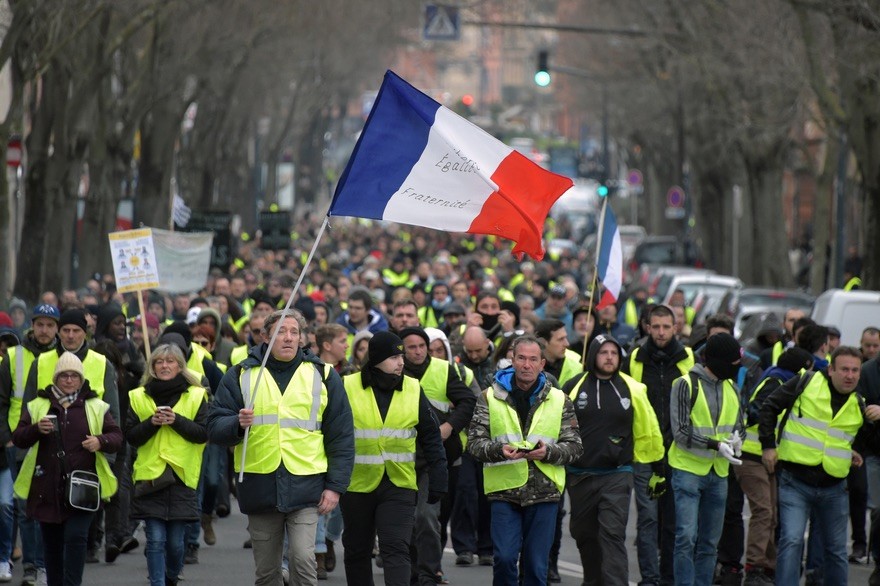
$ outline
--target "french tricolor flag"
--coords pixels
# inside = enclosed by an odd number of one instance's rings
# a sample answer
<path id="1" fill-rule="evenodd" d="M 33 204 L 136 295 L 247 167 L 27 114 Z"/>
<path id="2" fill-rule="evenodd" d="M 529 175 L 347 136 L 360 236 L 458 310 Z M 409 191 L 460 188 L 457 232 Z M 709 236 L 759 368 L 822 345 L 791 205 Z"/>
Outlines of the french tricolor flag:
<path id="1" fill-rule="evenodd" d="M 497 235 L 515 241 L 514 253 L 525 253 L 536 259 L 543 258 L 542 231 L 547 214 L 556 200 L 574 184 L 570 179 L 547 171 L 415 88 L 394 73 L 388 70 L 365 126 L 339 182 L 328 215 L 368 218 L 421 226 L 446 231 Z"/>
<path id="2" fill-rule="evenodd" d="M 598 310 L 616 302 L 619 297 L 622 286 L 623 266 L 622 247 L 620 233 L 613 211 L 605 198 L 603 205 L 599 229 L 599 239 L 600 245 L 597 260 L 597 275 L 604 288 L 603 294 L 597 305 Z"/>

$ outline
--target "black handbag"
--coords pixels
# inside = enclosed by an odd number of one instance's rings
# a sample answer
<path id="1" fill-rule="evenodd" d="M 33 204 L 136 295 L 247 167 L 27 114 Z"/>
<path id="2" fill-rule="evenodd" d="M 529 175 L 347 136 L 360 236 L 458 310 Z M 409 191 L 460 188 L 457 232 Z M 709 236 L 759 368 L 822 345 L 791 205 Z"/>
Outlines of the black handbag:
<path id="1" fill-rule="evenodd" d="M 68 473 L 65 458 L 66 457 L 60 432 L 56 421 L 55 435 L 58 448 L 56 454 L 60 461 L 65 490 L 64 496 L 67 503 L 72 508 L 89 512 L 95 512 L 100 508 L 101 500 L 100 480 L 96 473 L 83 470 L 74 470 Z"/>

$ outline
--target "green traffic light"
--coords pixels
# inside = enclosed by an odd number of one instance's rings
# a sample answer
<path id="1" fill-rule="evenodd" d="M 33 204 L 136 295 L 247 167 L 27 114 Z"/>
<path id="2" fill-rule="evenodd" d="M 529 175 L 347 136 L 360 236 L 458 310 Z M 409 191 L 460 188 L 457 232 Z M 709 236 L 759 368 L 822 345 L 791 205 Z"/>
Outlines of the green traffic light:
<path id="1" fill-rule="evenodd" d="M 597 193 L 599 197 L 605 197 L 608 195 L 609 191 L 608 187 L 605 185 L 599 185 L 597 188 Z"/>
<path id="2" fill-rule="evenodd" d="M 551 82 L 551 77 L 549 71 L 536 71 L 534 78 L 536 85 L 543 87 L 549 86 Z"/>

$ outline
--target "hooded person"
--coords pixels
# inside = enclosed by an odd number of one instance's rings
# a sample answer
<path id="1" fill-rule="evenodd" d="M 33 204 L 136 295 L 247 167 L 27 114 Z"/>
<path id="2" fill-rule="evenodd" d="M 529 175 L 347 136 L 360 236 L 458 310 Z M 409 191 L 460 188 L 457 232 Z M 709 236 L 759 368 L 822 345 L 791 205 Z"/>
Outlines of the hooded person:
<path id="1" fill-rule="evenodd" d="M 126 319 L 121 307 L 115 303 L 109 303 L 99 308 L 93 342 L 95 350 L 110 358 L 112 352 L 108 350 L 106 346 L 113 346 L 118 352 L 119 364 L 114 363 L 121 376 L 119 382 L 120 391 L 128 391 L 138 386 L 146 368 L 145 362 L 139 351 L 127 334 Z M 121 402 L 122 413 L 127 413 L 127 399 Z"/>
<path id="2" fill-rule="evenodd" d="M 201 309 L 196 320 L 196 325 L 206 324 L 213 327 L 216 335 L 216 341 L 213 354 L 210 357 L 216 362 L 227 366 L 231 366 L 231 353 L 235 346 L 234 342 L 221 336 L 221 329 L 224 324 L 218 311 L 209 307 Z"/>
<path id="3" fill-rule="evenodd" d="M 662 460 L 664 453 L 663 440 L 657 418 L 647 396 L 647 388 L 619 370 L 624 352 L 619 343 L 611 336 L 599 334 L 590 343 L 586 359 L 587 370 L 568 381 L 562 390 L 574 404 L 582 445 L 591 447 L 578 460 L 566 467 L 571 507 L 570 529 L 578 547 L 587 581 L 608 584 L 628 581 L 626 529 L 633 482 L 633 462 L 648 464 Z M 657 469 L 662 477 L 662 466 Z"/>
<path id="4" fill-rule="evenodd" d="M 352 411 L 355 437 L 355 462 L 350 484 L 341 502 L 345 531 L 342 537 L 345 554 L 346 577 L 350 583 L 369 584 L 372 576 L 371 558 L 375 536 L 378 532 L 386 582 L 397 584 L 410 583 L 410 547 L 415 521 L 416 497 L 418 490 L 415 455 L 417 449 L 427 465 L 427 499 L 436 504 L 446 491 L 448 479 L 445 454 L 438 426 L 430 405 L 417 380 L 404 374 L 404 348 L 402 339 L 389 331 L 378 332 L 369 340 L 367 360 L 361 372 L 346 376 L 343 381 Z M 396 440 L 380 440 L 378 433 L 371 433 L 382 429 L 400 430 Z"/>

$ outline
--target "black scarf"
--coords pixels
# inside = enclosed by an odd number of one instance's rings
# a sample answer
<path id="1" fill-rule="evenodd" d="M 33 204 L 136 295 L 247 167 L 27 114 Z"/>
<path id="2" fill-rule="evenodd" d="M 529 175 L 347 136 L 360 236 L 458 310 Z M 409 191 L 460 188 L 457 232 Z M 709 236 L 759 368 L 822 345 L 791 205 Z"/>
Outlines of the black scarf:
<path id="1" fill-rule="evenodd" d="M 362 383 L 365 388 L 371 387 L 375 390 L 387 392 L 402 388 L 403 375 L 397 375 L 384 372 L 374 367 L 367 367 L 361 371 Z"/>
<path id="2" fill-rule="evenodd" d="M 146 391 L 154 400 L 157 406 L 173 406 L 182 394 L 187 391 L 189 384 L 181 373 L 166 382 L 155 378 L 146 384 Z"/>

